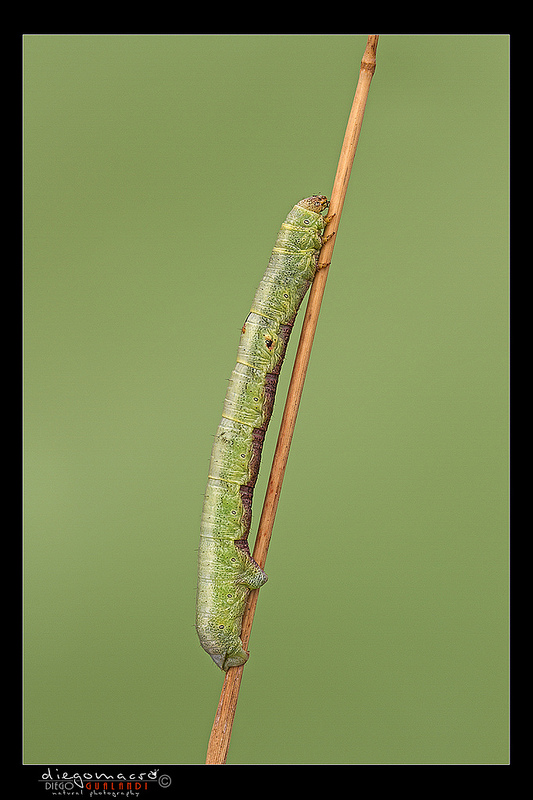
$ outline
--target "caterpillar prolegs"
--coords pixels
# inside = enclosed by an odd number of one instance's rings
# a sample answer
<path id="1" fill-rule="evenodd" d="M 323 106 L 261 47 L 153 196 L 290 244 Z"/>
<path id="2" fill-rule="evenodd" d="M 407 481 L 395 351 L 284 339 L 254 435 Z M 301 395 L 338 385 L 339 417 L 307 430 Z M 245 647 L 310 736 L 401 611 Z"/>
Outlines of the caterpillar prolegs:
<path id="1" fill-rule="evenodd" d="M 317 269 L 318 254 L 325 240 L 323 233 L 327 220 L 322 213 L 329 205 L 326 196 L 316 195 L 304 199 L 294 206 L 282 224 L 265 273 L 259 285 L 249 314 L 242 328 L 236 364 L 229 381 L 221 422 L 215 436 L 202 515 L 198 565 L 196 628 L 202 646 L 222 670 L 245 663 L 248 657 L 240 638 L 242 617 L 249 590 L 261 587 L 267 580 L 267 576 L 251 556 L 248 543 L 251 520 L 253 490 L 258 475 L 264 438 L 272 412 L 279 373 L 297 312 Z"/>

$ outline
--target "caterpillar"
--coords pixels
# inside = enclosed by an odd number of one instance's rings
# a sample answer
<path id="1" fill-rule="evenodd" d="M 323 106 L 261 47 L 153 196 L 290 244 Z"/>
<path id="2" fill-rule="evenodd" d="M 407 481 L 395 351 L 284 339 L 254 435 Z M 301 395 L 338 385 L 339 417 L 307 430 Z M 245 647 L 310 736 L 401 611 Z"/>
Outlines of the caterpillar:
<path id="1" fill-rule="evenodd" d="M 252 512 L 252 497 L 259 469 L 264 438 L 272 412 L 279 373 L 297 312 L 318 267 L 318 254 L 327 237 L 322 236 L 328 219 L 322 213 L 330 204 L 324 195 L 312 195 L 295 205 L 282 224 L 265 273 L 256 292 L 250 311 L 242 328 L 236 364 L 229 381 L 221 421 L 214 439 L 201 520 L 196 608 L 196 628 L 202 647 L 222 670 L 245 663 L 248 658 L 240 637 L 243 614 L 248 591 L 261 587 L 268 577 L 251 556 L 248 543 Z"/>

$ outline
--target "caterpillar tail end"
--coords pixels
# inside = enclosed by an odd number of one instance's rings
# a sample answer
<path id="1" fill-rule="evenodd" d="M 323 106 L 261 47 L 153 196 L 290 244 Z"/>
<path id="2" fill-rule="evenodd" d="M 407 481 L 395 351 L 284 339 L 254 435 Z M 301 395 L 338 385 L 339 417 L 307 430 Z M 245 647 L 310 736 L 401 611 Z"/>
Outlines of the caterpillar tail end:
<path id="1" fill-rule="evenodd" d="M 236 641 L 231 643 L 225 643 L 213 641 L 211 637 L 205 637 L 200 635 L 200 642 L 203 648 L 221 670 L 226 671 L 231 667 L 240 666 L 246 663 L 249 657 L 249 653 L 243 648 L 240 638 Z"/>
<path id="2" fill-rule="evenodd" d="M 201 646 L 221 670 L 226 671 L 231 667 L 240 666 L 246 663 L 250 654 L 244 649 L 240 636 L 235 632 L 225 632 L 221 630 L 225 625 L 219 624 L 219 620 L 209 620 L 206 625 L 206 619 L 199 618 L 196 627 Z"/>
<path id="3" fill-rule="evenodd" d="M 229 547 L 226 560 L 219 559 L 218 565 L 219 578 L 215 583 L 200 567 L 197 590 L 196 629 L 201 645 L 220 669 L 226 671 L 231 667 L 244 665 L 250 656 L 244 648 L 241 637 L 242 621 L 248 594 L 251 589 L 257 589 L 267 581 L 267 576 L 250 555 L 246 540 L 237 540 Z M 227 573 L 229 565 L 230 578 L 224 576 L 224 569 Z"/>
<path id="4" fill-rule="evenodd" d="M 231 667 L 240 666 L 246 663 L 249 657 L 249 654 L 242 647 L 240 652 L 231 654 L 227 653 L 221 654 L 217 654 L 209 653 L 215 664 L 221 669 L 226 672 Z"/>

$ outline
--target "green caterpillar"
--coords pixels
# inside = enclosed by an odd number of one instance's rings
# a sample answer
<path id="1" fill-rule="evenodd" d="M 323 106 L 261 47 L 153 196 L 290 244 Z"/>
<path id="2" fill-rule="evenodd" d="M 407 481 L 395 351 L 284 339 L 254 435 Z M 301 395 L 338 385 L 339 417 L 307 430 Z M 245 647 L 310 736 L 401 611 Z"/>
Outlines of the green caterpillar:
<path id="1" fill-rule="evenodd" d="M 261 587 L 267 580 L 267 576 L 251 556 L 248 544 L 252 510 L 252 496 L 259 469 L 264 438 L 272 412 L 279 374 L 296 314 L 317 269 L 319 251 L 326 239 L 322 234 L 328 219 L 321 214 L 330 204 L 324 195 L 314 195 L 299 202 L 290 212 L 281 227 L 266 271 L 257 290 L 250 312 L 242 328 L 236 365 L 229 381 L 221 422 L 215 435 L 203 508 L 198 563 L 196 629 L 202 646 L 222 670 L 245 663 L 248 657 L 240 638 L 242 618 L 248 591 Z"/>

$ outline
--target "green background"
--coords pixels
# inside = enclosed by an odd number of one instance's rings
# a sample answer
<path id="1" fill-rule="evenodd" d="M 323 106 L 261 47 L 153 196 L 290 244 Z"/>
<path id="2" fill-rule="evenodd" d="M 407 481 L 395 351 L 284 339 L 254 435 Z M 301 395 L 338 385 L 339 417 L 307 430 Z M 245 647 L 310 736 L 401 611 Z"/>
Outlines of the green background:
<path id="1" fill-rule="evenodd" d="M 315 192 L 330 194 L 366 39 L 365 35 L 28 35 L 24 37 L 24 133 L 25 667 L 25 763 L 203 764 L 223 676 L 199 646 L 194 627 L 196 552 L 209 457 L 242 325 L 284 216 L 299 199 Z M 508 35 L 383 35 L 322 309 L 267 564 L 270 581 L 261 591 L 227 764 L 504 764 L 508 762 Z M 253 508 L 256 528 L 291 368 L 285 366 Z M 295 331 L 288 355 L 291 362 L 299 336 Z"/>

